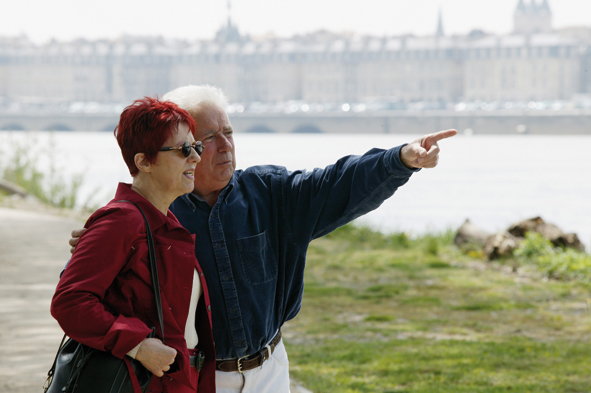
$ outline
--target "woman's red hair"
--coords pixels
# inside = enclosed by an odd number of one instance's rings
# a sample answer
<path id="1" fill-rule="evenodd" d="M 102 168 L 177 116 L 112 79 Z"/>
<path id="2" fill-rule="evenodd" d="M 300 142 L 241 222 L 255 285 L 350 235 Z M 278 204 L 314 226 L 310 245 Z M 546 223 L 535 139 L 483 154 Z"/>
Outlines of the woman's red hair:
<path id="1" fill-rule="evenodd" d="M 146 97 L 135 101 L 122 111 L 119 123 L 114 132 L 122 153 L 123 158 L 129 169 L 131 175 L 134 176 L 139 172 L 133 159 L 137 153 L 144 153 L 148 162 L 154 163 L 159 150 L 167 139 L 178 129 L 179 123 L 183 122 L 187 124 L 191 132 L 195 134 L 196 123 L 187 112 L 171 102 Z"/>

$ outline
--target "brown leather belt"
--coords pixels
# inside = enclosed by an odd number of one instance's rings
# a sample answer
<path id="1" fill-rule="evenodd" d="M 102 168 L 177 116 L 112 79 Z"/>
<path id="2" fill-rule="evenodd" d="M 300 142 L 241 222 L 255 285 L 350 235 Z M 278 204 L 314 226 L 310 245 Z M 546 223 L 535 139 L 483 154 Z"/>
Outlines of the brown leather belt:
<path id="1" fill-rule="evenodd" d="M 266 346 L 255 354 L 244 357 L 243 358 L 227 360 L 216 360 L 216 370 L 227 372 L 232 372 L 237 371 L 241 373 L 261 366 L 265 361 L 269 359 L 275 348 L 281 339 L 281 331 L 279 331 L 275 337 L 271 341 L 268 346 Z"/>

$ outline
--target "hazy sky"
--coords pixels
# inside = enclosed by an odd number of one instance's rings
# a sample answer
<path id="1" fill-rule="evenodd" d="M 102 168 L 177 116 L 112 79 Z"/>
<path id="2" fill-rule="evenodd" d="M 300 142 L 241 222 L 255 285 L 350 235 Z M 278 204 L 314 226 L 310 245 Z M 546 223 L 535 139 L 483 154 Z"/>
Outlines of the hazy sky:
<path id="1" fill-rule="evenodd" d="M 375 35 L 396 35 L 410 33 L 421 35 L 431 34 L 435 31 L 438 9 L 442 9 L 445 34 L 464 34 L 477 27 L 495 33 L 508 33 L 512 27 L 512 15 L 518 0 L 364 0 L 360 1 L 340 0 L 232 0 L 232 17 L 242 33 L 258 36 L 272 32 L 281 37 L 323 29 L 339 32 L 350 31 Z M 143 35 L 156 35 L 192 39 L 209 39 L 227 20 L 227 0 L 0 0 L 0 36 L 14 36 L 23 33 L 39 44 L 50 39 L 67 40 L 80 37 L 91 38 L 114 38 L 122 34 Z M 554 16 L 553 20 L 555 28 L 577 25 L 591 26 L 591 0 L 549 0 Z"/>

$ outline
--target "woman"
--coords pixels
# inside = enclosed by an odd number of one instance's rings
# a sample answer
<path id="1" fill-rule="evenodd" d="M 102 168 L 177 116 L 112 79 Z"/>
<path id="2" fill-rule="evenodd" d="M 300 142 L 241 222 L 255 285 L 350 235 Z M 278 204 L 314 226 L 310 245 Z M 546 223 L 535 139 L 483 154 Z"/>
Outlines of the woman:
<path id="1" fill-rule="evenodd" d="M 148 392 L 161 393 L 215 392 L 215 354 L 212 335 L 209 299 L 203 275 L 194 253 L 194 239 L 167 208 L 178 197 L 193 190 L 195 165 L 201 160 L 202 144 L 194 141 L 195 123 L 188 113 L 172 103 L 146 98 L 136 101 L 122 112 L 115 135 L 133 179 L 132 185 L 120 183 L 114 199 L 91 216 L 85 225 L 87 229 L 81 237 L 75 252 L 58 285 L 52 301 L 51 312 L 67 335 L 79 342 L 122 358 L 126 355 L 136 359 L 154 374 Z M 154 294 L 152 289 L 144 218 L 135 206 L 122 200 L 135 202 L 146 213 L 154 238 L 159 275 L 164 323 L 164 344 L 161 338 Z M 198 353 L 205 354 L 205 361 L 199 372 L 194 361 Z M 146 338 L 156 326 L 156 338 Z"/>

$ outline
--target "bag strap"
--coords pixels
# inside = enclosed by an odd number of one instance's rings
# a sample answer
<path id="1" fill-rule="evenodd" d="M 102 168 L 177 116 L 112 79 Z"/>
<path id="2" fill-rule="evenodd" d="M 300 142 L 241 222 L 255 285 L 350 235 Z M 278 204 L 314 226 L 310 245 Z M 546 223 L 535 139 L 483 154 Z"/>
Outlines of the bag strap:
<path id="1" fill-rule="evenodd" d="M 141 213 L 145 221 L 147 241 L 148 243 L 148 253 L 150 264 L 152 283 L 156 301 L 156 305 L 159 321 L 161 332 L 161 339 L 164 343 L 163 317 L 160 288 L 159 285 L 159 279 L 157 267 L 157 261 L 152 233 L 147 217 L 143 211 L 136 203 L 126 200 L 119 200 L 118 202 L 124 202 L 134 204 Z"/>
<path id="2" fill-rule="evenodd" d="M 64 334 L 52 365 L 49 371 L 48 370 L 47 378 L 44 384 L 43 388 L 43 392 L 46 393 L 49 388 L 52 382 L 55 371 L 56 366 L 60 351 L 64 345 L 65 340 L 66 341 L 67 336 L 68 335 Z"/>

